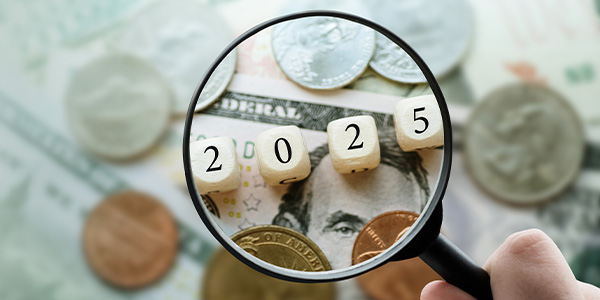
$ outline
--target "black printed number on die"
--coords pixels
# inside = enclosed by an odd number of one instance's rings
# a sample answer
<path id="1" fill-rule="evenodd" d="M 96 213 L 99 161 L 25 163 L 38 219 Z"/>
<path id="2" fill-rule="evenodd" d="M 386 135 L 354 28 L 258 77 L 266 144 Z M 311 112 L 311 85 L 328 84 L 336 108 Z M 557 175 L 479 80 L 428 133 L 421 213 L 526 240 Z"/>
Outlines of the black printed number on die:
<path id="1" fill-rule="evenodd" d="M 415 133 L 417 134 L 421 134 L 425 132 L 428 128 L 429 124 L 429 121 L 424 117 L 423 116 L 417 117 L 417 112 L 420 112 L 425 111 L 425 107 L 421 107 L 419 108 L 415 108 L 414 111 L 414 121 L 422 121 L 424 124 L 424 129 L 421 130 L 415 129 Z"/>
<path id="2" fill-rule="evenodd" d="M 360 132 L 359 126 L 357 124 L 351 123 L 353 124 L 349 124 L 346 128 L 345 131 L 348 131 L 349 128 L 354 128 L 356 132 L 356 134 L 353 140 L 348 148 L 348 150 L 360 149 L 363 148 L 363 142 L 357 145 L 355 145 L 355 143 L 359 136 Z"/>
<path id="3" fill-rule="evenodd" d="M 210 172 L 219 171 L 222 169 L 222 164 L 221 164 L 217 167 L 212 166 L 215 164 L 215 163 L 218 157 L 219 151 L 217 150 L 219 149 L 214 146 L 210 146 L 206 148 L 204 152 L 205 153 L 209 150 L 213 150 L 215 154 L 215 156 L 212 162 L 206 171 L 206 172 Z"/>
<path id="4" fill-rule="evenodd" d="M 290 144 L 285 138 L 280 138 L 276 140 L 275 145 L 275 154 L 278 160 L 282 163 L 287 163 L 291 160 L 292 156 L 292 152 Z M 287 151 L 287 159 L 285 160 L 282 159 L 279 149 L 279 143 L 282 142 L 286 145 L 285 146 Z"/>

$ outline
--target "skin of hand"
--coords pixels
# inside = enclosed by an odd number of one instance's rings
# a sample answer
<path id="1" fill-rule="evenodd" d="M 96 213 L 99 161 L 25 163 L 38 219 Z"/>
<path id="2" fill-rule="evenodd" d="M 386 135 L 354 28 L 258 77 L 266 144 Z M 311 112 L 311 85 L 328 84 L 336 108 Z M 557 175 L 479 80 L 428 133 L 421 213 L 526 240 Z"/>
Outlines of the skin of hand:
<path id="1" fill-rule="evenodd" d="M 490 275 L 492 291 L 494 300 L 528 300 L 537 299 L 552 300 L 556 299 L 585 300 L 600 299 L 600 289 L 591 285 L 580 282 L 576 279 L 564 257 L 554 242 L 542 231 L 534 229 L 512 234 L 489 258 L 484 267 Z M 421 300 L 433 300 L 437 299 L 454 300 L 471 300 L 475 298 L 456 287 L 443 281 L 435 281 L 428 284 L 423 290 L 421 296 Z"/>

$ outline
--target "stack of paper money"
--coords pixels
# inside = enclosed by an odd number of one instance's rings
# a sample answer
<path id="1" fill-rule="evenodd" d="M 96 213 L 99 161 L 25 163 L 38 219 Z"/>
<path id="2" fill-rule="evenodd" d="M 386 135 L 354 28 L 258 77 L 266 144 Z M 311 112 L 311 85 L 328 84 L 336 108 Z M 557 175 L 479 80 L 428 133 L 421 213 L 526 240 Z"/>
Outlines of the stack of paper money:
<path id="1" fill-rule="evenodd" d="M 174 1 L 89 1 L 37 0 L 24 2 L 6 1 L 0 3 L 0 188 L 0 299 L 196 299 L 209 296 L 215 285 L 204 279 L 210 260 L 223 259 L 213 255 L 219 245 L 206 230 L 189 199 L 182 169 L 183 114 L 196 86 L 209 65 L 230 40 L 261 21 L 288 12 L 309 9 L 335 9 L 363 15 L 389 28 L 420 53 L 437 78 L 451 109 L 455 148 L 452 173 L 444 205 L 445 213 L 442 231 L 481 265 L 511 232 L 533 227 L 544 229 L 556 242 L 580 280 L 600 285 L 600 105 L 596 99 L 600 91 L 600 2 L 591 0 L 566 2 L 480 1 L 456 1 L 445 8 L 445 1 L 391 1 L 288 1 L 284 0 Z M 464 150 L 476 115 L 494 94 L 518 85 L 544 87 L 571 105 L 583 130 L 583 151 L 581 168 L 569 174 L 568 184 L 556 191 L 539 190 L 544 200 L 525 203 L 515 196 L 500 197 L 473 179 L 473 170 L 466 168 L 476 155 Z M 145 192 L 159 200 L 172 213 L 178 232 L 178 251 L 171 267 L 153 284 L 126 292 L 104 281 L 88 263 L 82 239 L 89 213 L 108 196 L 126 188 Z M 204 94 L 205 113 L 222 124 L 228 124 L 234 103 L 265 98 L 291 115 L 289 103 L 274 94 L 307 91 L 290 81 L 274 55 L 270 35 L 259 35 L 245 42 L 220 72 L 222 80 L 210 83 L 212 94 Z M 365 72 L 338 92 L 353 96 L 371 92 L 407 97 L 429 93 L 421 78 L 411 77 L 411 63 L 400 75 L 381 68 L 372 60 Z M 255 169 L 243 170 L 246 198 L 219 203 L 219 214 L 241 224 L 259 222 L 260 211 L 277 209 L 258 197 L 266 188 Z M 325 298 L 368 299 L 362 289 L 352 280 L 335 284 L 335 294 L 326 287 L 317 292 Z M 552 169 L 552 163 L 576 164 L 571 156 L 547 156 L 537 163 Z M 237 141 L 238 154 L 253 160 L 251 139 Z M 376 44 L 375 50 L 402 61 L 402 55 L 391 45 Z M 255 114 L 237 111 L 257 128 L 268 122 Z M 298 117 L 305 122 L 319 123 L 319 109 Z M 282 81 L 278 91 L 260 89 L 260 83 Z M 538 146 L 551 145 L 553 135 L 540 134 Z M 131 123 L 131 131 L 114 133 L 120 121 Z M 534 175 L 517 168 L 521 177 L 535 179 L 554 170 Z M 521 148 L 509 157 L 526 157 L 529 148 Z M 133 99 L 128 107 L 105 99 Z M 522 124 L 514 116 L 506 114 L 506 124 Z M 253 288 L 263 291 L 271 285 L 257 282 Z M 192 140 L 212 133 L 195 130 Z M 234 279 L 229 288 L 244 287 L 240 279 Z M 237 82 L 246 84 L 241 98 Z M 315 298 L 295 291 L 299 299 Z M 137 104 L 140 97 L 155 100 Z M 544 148 L 530 148 L 539 154 Z"/>

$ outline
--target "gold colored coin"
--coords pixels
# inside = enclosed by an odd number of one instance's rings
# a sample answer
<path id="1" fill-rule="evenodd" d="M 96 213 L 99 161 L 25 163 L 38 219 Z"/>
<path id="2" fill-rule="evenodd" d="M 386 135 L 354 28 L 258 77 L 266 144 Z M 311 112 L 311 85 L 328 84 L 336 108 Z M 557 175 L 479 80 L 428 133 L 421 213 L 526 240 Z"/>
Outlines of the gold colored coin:
<path id="1" fill-rule="evenodd" d="M 307 284 L 290 282 L 277 279 L 261 273 L 245 265 L 224 249 L 220 249 L 215 254 L 209 263 L 204 277 L 202 290 L 203 290 L 202 299 L 209 300 L 277 300 L 281 299 L 294 300 L 331 300 L 335 299 L 335 286 L 331 283 Z"/>
<path id="2" fill-rule="evenodd" d="M 114 194 L 108 197 L 95 207 L 88 217 L 83 233 L 83 244 L 85 255 L 90 266 L 100 277 L 110 283 L 123 288 L 137 288 L 151 283 L 162 277 L 173 263 L 176 254 L 178 233 L 173 217 L 164 205 L 151 196 L 135 191 L 126 191 Z"/>
<path id="3" fill-rule="evenodd" d="M 236 244 L 251 254 L 264 261 L 277 266 L 300 271 L 324 271 L 331 270 L 328 260 L 319 247 L 307 237 L 296 231 L 288 228 L 274 225 L 258 225 L 243 230 L 233 235 L 231 238 Z"/>

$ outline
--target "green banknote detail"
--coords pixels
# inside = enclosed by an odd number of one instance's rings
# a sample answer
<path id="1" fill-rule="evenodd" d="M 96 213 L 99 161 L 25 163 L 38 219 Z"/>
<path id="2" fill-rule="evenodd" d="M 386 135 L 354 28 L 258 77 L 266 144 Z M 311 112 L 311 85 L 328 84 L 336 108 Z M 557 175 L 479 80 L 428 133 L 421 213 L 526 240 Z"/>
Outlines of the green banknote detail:
<path id="1" fill-rule="evenodd" d="M 246 94 L 228 91 L 223 97 L 222 100 L 202 112 L 205 114 L 277 125 L 294 125 L 304 129 L 309 129 L 319 131 L 326 131 L 328 122 L 332 120 L 348 117 L 369 114 L 373 116 L 378 128 L 393 126 L 393 119 L 391 114 L 376 113 L 362 110 L 312 103 L 308 103 L 299 101 Z"/>
<path id="2" fill-rule="evenodd" d="M 27 206 L 39 204 L 29 203 L 33 197 L 43 197 L 42 201 L 51 203 L 65 214 L 70 214 L 84 222 L 89 208 L 69 212 L 77 205 L 72 205 L 77 199 L 68 196 L 63 187 L 53 185 L 51 181 L 32 184 L 40 176 L 33 176 L 36 169 L 23 171 L 26 156 L 19 158 L 10 154 L 11 145 L 7 142 L 0 145 L 0 164 L 8 170 L 22 170 L 22 179 L 0 193 L 0 266 L 0 299 L 90 299 L 115 299 L 128 298 L 132 295 L 124 295 L 113 289 L 108 289 L 97 280 L 89 280 L 80 260 L 66 257 L 60 253 L 69 247 L 69 252 L 77 252 L 78 241 L 68 241 L 58 232 L 53 232 L 49 235 L 24 212 Z M 126 181 L 94 159 L 83 153 L 62 136 L 17 104 L 17 102 L 0 92 L 0 131 L 15 136 L 31 148 L 45 156 L 57 166 L 55 173 L 66 172 L 79 179 L 74 185 L 82 183 L 100 195 L 106 195 L 130 187 Z M 178 221 L 180 256 L 201 266 L 205 265 L 213 251 L 214 246 L 185 223 Z M 35 212 L 46 218 L 56 217 L 40 208 Z M 53 276 L 35 275 L 35 274 L 54 274 Z M 37 272 L 32 266 L 43 269 Z M 58 218 L 55 222 L 62 223 Z"/>
<path id="3" fill-rule="evenodd" d="M 574 259 L 570 263 L 572 269 L 575 275 L 578 280 L 592 284 L 600 287 L 600 246 L 596 245 L 597 246 L 592 246 L 586 249 Z"/>

